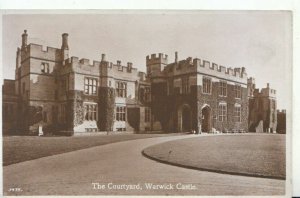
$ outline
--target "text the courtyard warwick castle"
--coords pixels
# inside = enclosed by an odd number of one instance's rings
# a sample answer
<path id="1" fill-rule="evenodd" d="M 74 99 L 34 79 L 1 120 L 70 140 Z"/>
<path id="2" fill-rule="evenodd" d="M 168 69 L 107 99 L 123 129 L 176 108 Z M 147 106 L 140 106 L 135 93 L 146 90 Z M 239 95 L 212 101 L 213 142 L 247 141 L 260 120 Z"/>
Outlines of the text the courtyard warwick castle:
<path id="1" fill-rule="evenodd" d="M 138 71 L 130 61 L 125 64 L 120 61 L 114 63 L 109 61 L 105 54 L 99 55 L 99 61 L 92 61 L 69 56 L 68 33 L 62 34 L 62 43 L 61 48 L 48 47 L 43 51 L 43 46 L 31 43 L 27 44 L 28 36 L 26 29 L 23 34 L 21 47 L 17 49 L 16 59 L 15 80 L 4 80 L 3 91 L 3 134 L 29 134 L 36 133 L 40 125 L 45 132 L 67 133 L 71 134 L 102 131 L 126 131 L 141 133 L 158 131 L 163 132 L 187 132 L 191 131 L 202 132 L 285 132 L 285 111 L 277 111 L 276 102 L 276 91 L 269 86 L 260 90 L 255 88 L 255 79 L 247 75 L 245 68 L 228 68 L 208 61 L 190 57 L 179 61 L 177 51 L 173 61 L 169 60 L 167 55 L 161 53 L 157 54 L 152 54 L 146 57 L 146 73 Z M 277 115 L 281 118 L 277 120 Z"/>

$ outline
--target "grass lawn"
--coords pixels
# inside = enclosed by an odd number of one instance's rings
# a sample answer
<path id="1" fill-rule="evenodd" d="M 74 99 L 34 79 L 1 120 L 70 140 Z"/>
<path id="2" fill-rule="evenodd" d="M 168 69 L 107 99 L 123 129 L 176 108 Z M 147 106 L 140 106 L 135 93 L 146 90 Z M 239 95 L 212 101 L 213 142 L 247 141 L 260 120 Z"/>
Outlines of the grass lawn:
<path id="1" fill-rule="evenodd" d="M 47 156 L 63 153 L 86 148 L 117 142 L 129 140 L 140 139 L 145 138 L 158 137 L 172 135 L 181 135 L 179 134 L 113 134 L 109 135 L 82 136 L 64 137 L 48 137 L 26 136 L 17 136 L 3 137 L 3 164 L 4 166 L 12 164 L 35 159 Z"/>
<path id="2" fill-rule="evenodd" d="M 286 171 L 285 139 L 285 135 L 273 134 L 247 134 L 243 135 L 225 135 L 213 136 L 199 137 L 180 140 L 172 141 L 152 146 L 145 149 L 143 153 L 147 156 L 163 162 L 170 163 L 176 165 L 203 170 L 235 174 L 273 178 L 285 179 L 286 175 Z"/>

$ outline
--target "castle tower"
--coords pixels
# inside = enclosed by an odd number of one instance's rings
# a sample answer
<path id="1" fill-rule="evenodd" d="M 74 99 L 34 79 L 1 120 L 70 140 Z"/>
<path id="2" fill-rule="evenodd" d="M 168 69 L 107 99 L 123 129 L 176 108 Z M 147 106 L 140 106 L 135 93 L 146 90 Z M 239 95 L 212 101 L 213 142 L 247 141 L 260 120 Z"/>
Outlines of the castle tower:
<path id="1" fill-rule="evenodd" d="M 160 76 L 161 74 L 162 69 L 168 64 L 168 55 L 165 55 L 162 53 L 157 54 L 159 55 L 155 54 L 151 54 L 151 56 L 147 56 L 146 59 L 147 72 L 147 76 L 151 77 Z"/>
<path id="2" fill-rule="evenodd" d="M 62 36 L 62 44 L 61 48 L 62 54 L 62 60 L 65 60 L 69 58 L 69 52 L 68 39 L 68 35 L 67 33 L 63 33 Z"/>

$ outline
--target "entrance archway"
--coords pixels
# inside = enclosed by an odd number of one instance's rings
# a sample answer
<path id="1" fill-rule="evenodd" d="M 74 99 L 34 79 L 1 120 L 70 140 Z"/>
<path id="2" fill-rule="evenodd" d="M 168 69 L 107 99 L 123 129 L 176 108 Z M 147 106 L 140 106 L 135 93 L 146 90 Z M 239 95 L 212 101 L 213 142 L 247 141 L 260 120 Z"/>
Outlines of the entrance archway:
<path id="1" fill-rule="evenodd" d="M 201 112 L 202 114 L 201 128 L 202 132 L 211 132 L 212 128 L 211 119 L 212 121 L 211 116 L 211 108 L 207 105 L 203 107 Z"/>
<path id="2" fill-rule="evenodd" d="M 189 105 L 185 104 L 178 108 L 178 128 L 177 126 L 178 132 L 187 132 L 191 131 L 192 119 L 191 113 L 191 109 Z"/>

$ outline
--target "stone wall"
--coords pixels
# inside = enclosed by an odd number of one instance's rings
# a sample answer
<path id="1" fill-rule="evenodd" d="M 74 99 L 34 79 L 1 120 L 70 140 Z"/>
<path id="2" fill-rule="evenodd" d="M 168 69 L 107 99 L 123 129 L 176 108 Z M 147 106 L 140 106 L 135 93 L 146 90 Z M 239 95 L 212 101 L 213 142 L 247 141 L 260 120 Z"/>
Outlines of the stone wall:
<path id="1" fill-rule="evenodd" d="M 248 99 L 247 92 L 248 92 L 247 88 L 241 87 L 241 92 L 242 96 L 241 99 L 236 99 L 234 92 L 234 85 L 227 84 L 227 96 L 225 97 L 219 96 L 219 82 L 212 82 L 212 94 L 206 94 L 202 93 L 202 86 L 197 86 L 198 118 L 198 122 L 202 123 L 201 122 L 202 114 L 202 107 L 208 104 L 212 111 L 212 127 L 219 131 L 234 130 L 241 130 L 248 131 Z M 225 102 L 227 105 L 227 121 L 218 121 L 218 107 L 220 102 Z M 234 104 L 241 104 L 241 122 L 234 121 Z"/>

